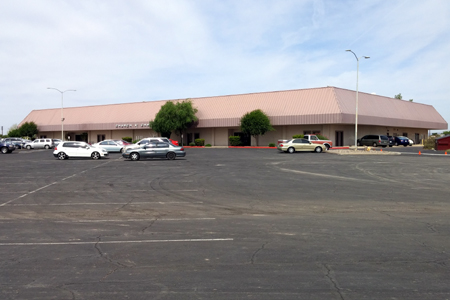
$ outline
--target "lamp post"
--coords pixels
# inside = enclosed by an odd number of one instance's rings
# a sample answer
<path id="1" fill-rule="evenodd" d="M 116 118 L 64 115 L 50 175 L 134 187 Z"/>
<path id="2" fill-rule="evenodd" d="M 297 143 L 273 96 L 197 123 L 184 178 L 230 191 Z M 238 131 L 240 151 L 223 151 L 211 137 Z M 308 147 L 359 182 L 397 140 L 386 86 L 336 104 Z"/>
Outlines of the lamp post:
<path id="1" fill-rule="evenodd" d="M 345 51 L 353 53 L 357 61 L 357 68 L 356 87 L 356 98 L 355 117 L 355 150 L 357 150 L 357 136 L 358 118 L 358 88 L 359 70 L 359 59 L 362 58 L 368 59 L 371 57 L 366 56 L 362 56 L 358 58 L 356 54 L 351 50 L 347 50 Z"/>
<path id="2" fill-rule="evenodd" d="M 73 91 L 75 92 L 76 90 L 69 89 L 69 90 L 62 91 L 58 89 L 49 87 L 46 89 L 52 89 L 57 91 L 61 93 L 61 140 L 64 141 L 64 131 L 63 124 L 64 120 L 63 111 L 63 97 L 64 93 L 69 91 Z"/>

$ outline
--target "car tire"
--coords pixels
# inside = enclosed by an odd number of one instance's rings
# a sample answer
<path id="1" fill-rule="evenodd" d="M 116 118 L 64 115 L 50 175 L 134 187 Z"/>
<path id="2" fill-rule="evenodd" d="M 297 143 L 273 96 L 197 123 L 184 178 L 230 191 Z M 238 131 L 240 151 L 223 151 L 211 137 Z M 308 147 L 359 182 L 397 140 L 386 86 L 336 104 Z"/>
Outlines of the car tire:
<path id="1" fill-rule="evenodd" d="M 138 161 L 140 159 L 140 155 L 138 153 L 134 152 L 130 154 L 130 159 L 133 161 Z"/>
<path id="2" fill-rule="evenodd" d="M 57 158 L 60 160 L 64 160 L 68 158 L 67 157 L 65 153 L 64 152 L 60 152 L 57 154 Z"/>
<path id="3" fill-rule="evenodd" d="M 174 152 L 170 152 L 166 154 L 166 158 L 170 160 L 174 160 L 176 158 L 176 154 Z"/>
<path id="4" fill-rule="evenodd" d="M 373 143 L 373 147 L 377 147 L 377 143 Z"/>
<path id="5" fill-rule="evenodd" d="M 293 154 L 295 152 L 295 148 L 291 147 L 289 147 L 287 151 L 288 153 Z"/>
<path id="6" fill-rule="evenodd" d="M 4 147 L 3 147 L 0 149 L 1 153 L 5 154 L 9 152 L 8 148 Z"/>
<path id="7" fill-rule="evenodd" d="M 320 153 L 324 150 L 320 147 L 316 147 L 314 151 L 317 153 Z"/>
<path id="8" fill-rule="evenodd" d="M 95 160 L 101 159 L 99 158 L 101 157 L 99 152 L 94 152 L 91 154 L 91 158 Z"/>
<path id="9" fill-rule="evenodd" d="M 45 145 L 44 148 L 48 150 L 49 148 L 50 150 L 50 146 L 49 145 Z"/>
<path id="10" fill-rule="evenodd" d="M 31 149 L 31 146 L 29 145 L 25 147 L 29 150 Z"/>
<path id="11" fill-rule="evenodd" d="M 396 141 L 395 146 L 398 146 L 398 143 Z"/>
<path id="12" fill-rule="evenodd" d="M 120 151 L 120 153 L 123 153 L 123 148 L 121 148 Z"/>
<path id="13" fill-rule="evenodd" d="M 361 146 L 361 144 L 358 140 L 357 145 L 357 146 Z"/>
<path id="14" fill-rule="evenodd" d="M 323 146 L 325 146 L 327 151 L 330 149 L 330 145 L 326 144 Z"/>

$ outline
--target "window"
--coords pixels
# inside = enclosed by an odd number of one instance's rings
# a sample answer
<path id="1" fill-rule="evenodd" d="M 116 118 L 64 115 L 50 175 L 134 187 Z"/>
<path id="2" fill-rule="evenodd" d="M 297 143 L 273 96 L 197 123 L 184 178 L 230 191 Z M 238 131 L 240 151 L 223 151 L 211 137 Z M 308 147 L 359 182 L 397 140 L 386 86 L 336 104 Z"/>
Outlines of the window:
<path id="1" fill-rule="evenodd" d="M 97 142 L 101 142 L 101 141 L 105 140 L 105 135 L 104 134 L 101 134 L 97 135 Z"/>
<path id="2" fill-rule="evenodd" d="M 157 146 L 157 148 L 167 148 L 170 146 L 166 143 L 158 143 Z"/>
<path id="3" fill-rule="evenodd" d="M 407 133 L 403 133 L 403 135 L 401 136 L 408 137 L 408 134 Z"/>

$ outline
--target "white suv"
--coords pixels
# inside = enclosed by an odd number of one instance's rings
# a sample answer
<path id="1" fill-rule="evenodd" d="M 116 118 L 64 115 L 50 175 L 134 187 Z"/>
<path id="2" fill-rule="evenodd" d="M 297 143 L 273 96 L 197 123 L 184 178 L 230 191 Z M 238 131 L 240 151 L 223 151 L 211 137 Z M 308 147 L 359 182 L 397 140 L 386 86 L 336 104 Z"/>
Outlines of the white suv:
<path id="1" fill-rule="evenodd" d="M 96 160 L 97 159 L 108 156 L 108 152 L 105 149 L 94 147 L 84 142 L 62 142 L 54 149 L 53 155 L 57 158 L 61 160 L 67 159 L 73 157 L 89 157 Z"/>
<path id="2" fill-rule="evenodd" d="M 50 149 L 54 147 L 54 145 L 52 139 L 48 139 L 44 138 L 46 139 L 37 139 L 31 142 L 29 142 L 25 143 L 23 147 L 29 149 L 37 149 L 41 148 Z"/>

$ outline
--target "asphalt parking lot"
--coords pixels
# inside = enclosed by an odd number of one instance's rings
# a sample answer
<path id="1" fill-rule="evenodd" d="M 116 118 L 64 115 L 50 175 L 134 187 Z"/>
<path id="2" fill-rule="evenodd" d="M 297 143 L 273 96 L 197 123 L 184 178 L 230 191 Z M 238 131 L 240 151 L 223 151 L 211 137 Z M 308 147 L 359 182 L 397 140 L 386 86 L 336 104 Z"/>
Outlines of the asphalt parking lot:
<path id="1" fill-rule="evenodd" d="M 450 196 L 450 157 L 417 155 L 339 155 L 308 153 L 285 154 L 271 149 L 205 149 L 187 149 L 187 157 L 172 161 L 162 160 L 124 161 L 118 153 L 101 160 L 82 159 L 56 160 L 50 150 L 21 150 L 0 156 L 0 227 L 0 299 L 291 299 L 450 299 Z"/>

